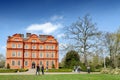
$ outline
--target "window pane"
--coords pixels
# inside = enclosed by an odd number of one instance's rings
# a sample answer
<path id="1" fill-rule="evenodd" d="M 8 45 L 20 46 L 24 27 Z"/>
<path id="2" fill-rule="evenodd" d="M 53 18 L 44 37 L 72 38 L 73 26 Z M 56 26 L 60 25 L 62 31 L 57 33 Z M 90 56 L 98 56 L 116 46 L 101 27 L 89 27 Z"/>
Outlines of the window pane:
<path id="1" fill-rule="evenodd" d="M 49 53 L 46 53 L 46 57 L 48 58 L 49 57 Z"/>
<path id="2" fill-rule="evenodd" d="M 51 65 L 53 66 L 54 65 L 54 61 L 52 61 Z"/>
<path id="3" fill-rule="evenodd" d="M 21 44 L 18 44 L 18 48 L 21 48 Z"/>
<path id="4" fill-rule="evenodd" d="M 36 49 L 36 46 L 32 46 L 32 49 Z"/>
<path id="5" fill-rule="evenodd" d="M 18 66 L 20 66 L 20 61 L 18 61 Z"/>
<path id="6" fill-rule="evenodd" d="M 54 57 L 54 53 L 52 53 L 51 57 L 53 58 Z"/>
<path id="7" fill-rule="evenodd" d="M 40 65 L 42 65 L 42 61 L 40 61 Z"/>
<path id="8" fill-rule="evenodd" d="M 32 53 L 32 58 L 35 58 L 36 57 L 35 53 Z"/>
<path id="9" fill-rule="evenodd" d="M 25 52 L 24 56 L 27 57 L 28 57 L 28 52 Z"/>
<path id="10" fill-rule="evenodd" d="M 16 48 L 16 45 L 14 44 L 12 44 L 12 48 Z"/>
<path id="11" fill-rule="evenodd" d="M 25 49 L 28 49 L 28 45 L 25 45 Z"/>
<path id="12" fill-rule="evenodd" d="M 15 64 L 15 61 L 12 61 L 12 66 L 16 65 Z"/>
<path id="13" fill-rule="evenodd" d="M 47 60 L 46 65 L 47 66 L 49 66 L 49 62 Z"/>
<path id="14" fill-rule="evenodd" d="M 12 52 L 12 57 L 15 57 L 16 56 L 16 52 Z"/>
<path id="15" fill-rule="evenodd" d="M 55 49 L 55 46 L 51 46 L 51 49 Z"/>
<path id="16" fill-rule="evenodd" d="M 40 49 L 43 49 L 43 47 L 44 46 L 40 45 Z"/>
<path id="17" fill-rule="evenodd" d="M 43 56 L 41 51 L 40 54 L 40 58 L 44 57 Z"/>
<path id="18" fill-rule="evenodd" d="M 32 42 L 36 42 L 36 40 L 32 40 Z"/>
<path id="19" fill-rule="evenodd" d="M 20 57 L 21 56 L 21 52 L 19 51 L 18 50 L 17 56 Z"/>
<path id="20" fill-rule="evenodd" d="M 25 66 L 29 65 L 28 64 L 28 61 L 25 61 Z"/>
<path id="21" fill-rule="evenodd" d="M 46 46 L 46 49 L 48 49 L 48 46 Z"/>

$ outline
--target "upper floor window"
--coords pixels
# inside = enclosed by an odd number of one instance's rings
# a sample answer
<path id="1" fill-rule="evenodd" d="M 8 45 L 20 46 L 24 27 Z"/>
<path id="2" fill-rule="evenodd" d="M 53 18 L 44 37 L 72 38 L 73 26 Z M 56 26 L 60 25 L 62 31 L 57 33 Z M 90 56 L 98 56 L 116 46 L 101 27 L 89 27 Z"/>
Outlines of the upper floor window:
<path id="1" fill-rule="evenodd" d="M 54 57 L 54 53 L 52 53 L 51 55 L 52 59 Z"/>
<path id="2" fill-rule="evenodd" d="M 43 46 L 41 45 L 38 47 L 41 49 L 43 49 Z"/>
<path id="3" fill-rule="evenodd" d="M 49 46 L 46 46 L 46 49 L 49 49 Z"/>
<path id="4" fill-rule="evenodd" d="M 25 45 L 25 49 L 28 49 L 28 45 Z"/>
<path id="5" fill-rule="evenodd" d="M 18 48 L 21 48 L 21 44 L 18 44 Z"/>
<path id="6" fill-rule="evenodd" d="M 55 46 L 51 46 L 51 49 L 55 49 Z"/>
<path id="7" fill-rule="evenodd" d="M 46 53 L 46 57 L 48 58 L 49 57 L 49 53 Z"/>
<path id="8" fill-rule="evenodd" d="M 33 39 L 32 42 L 36 42 L 37 41 Z"/>
<path id="9" fill-rule="evenodd" d="M 20 40 L 16 38 L 15 40 L 14 38 L 14 41 L 18 41 Z"/>
<path id="10" fill-rule="evenodd" d="M 25 52 L 24 56 L 27 57 L 28 57 L 28 52 Z"/>
<path id="11" fill-rule="evenodd" d="M 15 66 L 15 61 L 12 61 L 12 66 Z"/>
<path id="12" fill-rule="evenodd" d="M 12 57 L 15 57 L 16 56 L 16 52 L 13 51 L 12 53 Z"/>
<path id="13" fill-rule="evenodd" d="M 36 46 L 32 46 L 32 49 L 36 49 Z"/>
<path id="14" fill-rule="evenodd" d="M 12 44 L 12 48 L 16 48 L 16 44 Z"/>
<path id="15" fill-rule="evenodd" d="M 36 54 L 34 53 L 32 53 L 32 58 L 36 58 Z"/>
<path id="16" fill-rule="evenodd" d="M 42 58 L 43 57 L 43 53 L 41 51 L 40 53 L 40 58 Z"/>
<path id="17" fill-rule="evenodd" d="M 21 52 L 19 51 L 18 50 L 17 56 L 20 57 L 21 56 Z"/>

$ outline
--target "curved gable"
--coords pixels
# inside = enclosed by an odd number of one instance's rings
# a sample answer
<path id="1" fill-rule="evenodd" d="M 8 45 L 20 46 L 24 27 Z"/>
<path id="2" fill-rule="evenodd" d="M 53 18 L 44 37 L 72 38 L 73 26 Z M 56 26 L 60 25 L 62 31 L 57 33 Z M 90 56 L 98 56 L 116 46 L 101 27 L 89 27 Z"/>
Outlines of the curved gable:
<path id="1" fill-rule="evenodd" d="M 41 42 L 36 34 L 32 34 L 26 41 L 27 42 L 32 42 L 32 40 L 35 40 L 35 42 Z"/>
<path id="2" fill-rule="evenodd" d="M 57 43 L 57 40 L 52 36 L 48 36 L 46 41 L 44 42 L 48 42 Z"/>
<path id="3" fill-rule="evenodd" d="M 8 37 L 8 40 L 11 41 L 23 41 L 23 39 L 22 34 L 15 34 L 11 37 Z"/>

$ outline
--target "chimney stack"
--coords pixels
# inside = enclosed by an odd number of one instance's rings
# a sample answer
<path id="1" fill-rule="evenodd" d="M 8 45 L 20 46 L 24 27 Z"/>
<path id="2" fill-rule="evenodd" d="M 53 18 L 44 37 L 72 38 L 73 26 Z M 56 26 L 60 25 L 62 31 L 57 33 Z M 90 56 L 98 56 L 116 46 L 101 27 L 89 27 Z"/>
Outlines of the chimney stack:
<path id="1" fill-rule="evenodd" d="M 21 37 L 24 38 L 24 34 L 21 34 Z"/>
<path id="2" fill-rule="evenodd" d="M 26 33 L 26 37 L 29 38 L 31 35 L 31 33 Z"/>

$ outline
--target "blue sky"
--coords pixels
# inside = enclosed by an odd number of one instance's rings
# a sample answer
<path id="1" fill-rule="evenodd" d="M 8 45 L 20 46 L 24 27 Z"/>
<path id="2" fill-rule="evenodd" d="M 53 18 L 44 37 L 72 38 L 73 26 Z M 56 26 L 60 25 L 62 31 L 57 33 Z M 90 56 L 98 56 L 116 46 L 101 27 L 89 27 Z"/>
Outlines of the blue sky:
<path id="1" fill-rule="evenodd" d="M 77 17 L 82 17 L 86 14 L 89 13 L 94 23 L 97 23 L 97 26 L 100 31 L 111 32 L 113 32 L 117 30 L 120 25 L 120 1 L 118 0 L 0 0 L 0 53 L 4 54 L 5 56 L 6 51 L 6 47 L 5 49 L 7 38 L 9 35 L 11 36 L 16 33 L 23 33 L 30 32 L 40 34 L 50 34 L 55 36 L 58 40 L 60 44 L 64 44 L 64 42 L 62 38 L 60 37 L 64 36 L 63 33 L 64 30 L 63 29 L 64 27 L 69 25 L 76 21 L 79 18 Z"/>

